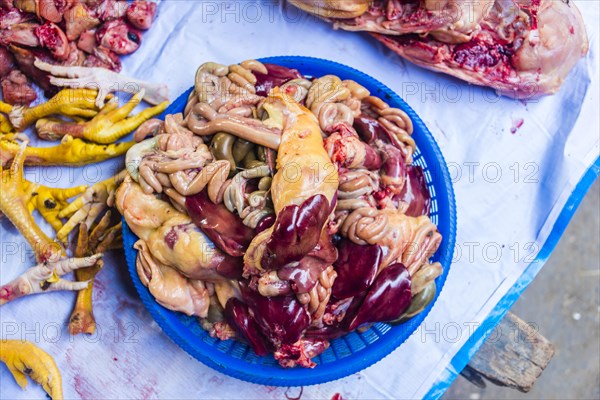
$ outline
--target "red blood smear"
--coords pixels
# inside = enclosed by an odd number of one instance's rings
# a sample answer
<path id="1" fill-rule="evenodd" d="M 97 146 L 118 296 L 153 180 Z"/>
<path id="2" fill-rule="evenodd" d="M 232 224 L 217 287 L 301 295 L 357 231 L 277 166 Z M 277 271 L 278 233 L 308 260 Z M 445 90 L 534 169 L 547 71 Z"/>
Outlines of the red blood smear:
<path id="1" fill-rule="evenodd" d="M 165 241 L 168 247 L 172 250 L 178 238 L 178 234 L 174 226 L 165 236 Z"/>
<path id="2" fill-rule="evenodd" d="M 524 119 L 520 118 L 516 120 L 513 120 L 513 125 L 510 130 L 512 134 L 516 134 L 517 130 L 522 127 L 524 123 Z"/>

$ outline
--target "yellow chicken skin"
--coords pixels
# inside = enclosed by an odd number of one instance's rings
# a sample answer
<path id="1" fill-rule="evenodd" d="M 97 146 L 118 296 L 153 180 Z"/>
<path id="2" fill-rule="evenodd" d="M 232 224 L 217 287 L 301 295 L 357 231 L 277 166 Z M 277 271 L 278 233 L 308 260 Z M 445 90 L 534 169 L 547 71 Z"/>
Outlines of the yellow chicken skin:
<path id="1" fill-rule="evenodd" d="M 2 114 L 0 114 L 0 134 L 10 133 L 13 129 L 12 125 L 7 117 Z"/>
<path id="2" fill-rule="evenodd" d="M 317 119 L 310 111 L 276 88 L 272 91 L 264 105 L 265 110 L 269 113 L 270 118 L 264 122 L 266 126 L 282 129 L 281 143 L 277 155 L 277 173 L 274 175 L 271 188 L 275 212 L 278 214 L 284 207 L 293 204 L 300 205 L 307 199 L 318 194 L 324 195 L 331 204 L 339 185 L 337 168 L 331 161 L 324 147 L 321 131 Z"/>
<path id="3" fill-rule="evenodd" d="M 71 188 L 53 188 L 28 181 L 22 176 L 22 166 L 18 161 L 13 163 L 11 169 L 2 171 L 2 176 L 3 180 L 0 185 L 7 199 L 13 196 L 18 199 L 18 203 L 12 204 L 6 199 L 4 203 L 6 207 L 17 206 L 22 202 L 26 205 L 27 210 L 31 213 L 35 210 L 38 210 L 44 219 L 51 224 L 56 231 L 60 230 L 62 226 L 62 222 L 59 218 L 58 214 L 69 205 L 67 200 L 82 193 L 86 188 L 86 186 L 79 186 Z M 11 142 L 10 148 L 14 153 L 10 161 L 12 161 L 21 152 L 27 154 L 29 146 L 24 147 L 16 142 Z M 4 141 L 0 141 L 0 150 L 4 150 Z M 0 167 L 4 167 L 9 162 L 0 164 Z M 3 151 L 2 156 L 6 154 Z M 14 167 L 15 171 L 11 173 Z"/>
<path id="4" fill-rule="evenodd" d="M 28 383 L 27 376 L 41 385 L 48 395 L 54 400 L 63 400 L 62 379 L 59 370 L 53 358 L 47 353 L 30 342 L 18 340 L 0 340 L 0 359 L 8 368 L 21 388 L 25 389 Z"/>
<path id="5" fill-rule="evenodd" d="M 208 291 L 202 281 L 189 279 L 173 268 L 161 264 L 154 259 L 145 241 L 139 240 L 133 247 L 139 251 L 136 263 L 136 269 L 142 283 L 147 287 L 158 303 L 171 310 L 181 312 L 190 316 L 206 317 L 210 303 Z"/>
<path id="6" fill-rule="evenodd" d="M 263 122 L 268 127 L 282 130 L 281 142 L 279 146 L 277 158 L 277 171 L 272 180 L 271 191 L 275 212 L 278 216 L 285 207 L 292 205 L 300 205 L 308 199 L 317 195 L 324 195 L 330 205 L 338 189 L 339 183 L 338 172 L 324 148 L 321 131 L 316 117 L 307 109 L 276 88 L 271 91 L 264 106 L 270 118 Z M 263 257 L 267 249 L 267 243 L 272 235 L 276 225 L 257 235 L 252 241 L 244 257 L 244 266 L 247 271 L 259 271 L 263 269 L 262 263 Z"/>
<path id="7" fill-rule="evenodd" d="M 194 224 L 189 216 L 178 211 L 169 204 L 150 194 L 146 194 L 139 185 L 128 175 L 117 191 L 116 200 L 116 206 L 125 219 L 129 227 L 139 238 L 147 243 L 153 257 L 161 264 L 174 268 L 185 276 L 194 280 L 221 281 L 226 279 L 217 272 L 217 267 L 225 260 L 225 253 L 218 249 L 202 231 Z"/>

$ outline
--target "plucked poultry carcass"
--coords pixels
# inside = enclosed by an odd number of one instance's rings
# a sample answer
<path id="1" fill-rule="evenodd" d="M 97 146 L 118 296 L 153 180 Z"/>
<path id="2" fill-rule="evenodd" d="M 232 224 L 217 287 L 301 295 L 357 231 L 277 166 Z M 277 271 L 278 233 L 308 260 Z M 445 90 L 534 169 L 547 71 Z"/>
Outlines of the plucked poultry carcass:
<path id="1" fill-rule="evenodd" d="M 588 52 L 588 41 L 582 17 L 573 1 L 545 0 L 358 0 L 333 1 L 289 0 L 298 7 L 332 22 L 335 28 L 353 31 L 366 31 L 399 55 L 420 66 L 454 76 L 473 84 L 492 87 L 505 95 L 518 98 L 529 98 L 555 93 L 578 60 Z"/>

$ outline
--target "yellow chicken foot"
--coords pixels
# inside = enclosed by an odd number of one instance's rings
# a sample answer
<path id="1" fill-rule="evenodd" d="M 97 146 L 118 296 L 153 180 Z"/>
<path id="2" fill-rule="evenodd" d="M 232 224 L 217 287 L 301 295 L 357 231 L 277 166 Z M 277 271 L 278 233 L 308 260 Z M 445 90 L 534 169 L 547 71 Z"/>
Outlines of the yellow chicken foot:
<path id="1" fill-rule="evenodd" d="M 73 335 L 82 333 L 93 334 L 96 330 L 96 322 L 93 313 L 93 282 L 98 272 L 103 268 L 103 260 L 99 260 L 96 264 L 90 267 L 79 269 L 75 271 L 75 276 L 77 281 L 90 281 L 91 283 L 88 287 L 78 292 L 76 302 L 69 321 L 69 332 Z M 86 223 L 79 224 L 79 231 L 77 245 L 75 251 L 75 257 L 82 257 L 94 253 L 103 253 L 111 247 L 116 240 L 120 240 L 118 236 L 121 229 L 121 222 L 114 226 L 110 227 L 112 211 L 108 210 L 89 234 Z"/>
<path id="2" fill-rule="evenodd" d="M 59 231 L 63 225 L 62 221 L 58 217 L 59 212 L 66 208 L 69 204 L 67 200 L 84 192 L 88 188 L 84 185 L 68 188 L 53 188 L 34 183 L 27 181 L 23 182 L 27 199 L 27 208 L 31 214 L 36 209 L 46 221 L 52 226 L 55 231 Z"/>
<path id="3" fill-rule="evenodd" d="M 116 102 L 111 101 L 91 120 L 83 123 L 75 122 L 66 122 L 61 120 L 49 119 L 44 118 L 37 121 L 36 128 L 39 137 L 46 140 L 57 140 L 66 135 L 70 135 L 77 138 L 81 138 L 93 142 L 103 144 L 113 143 L 122 137 L 130 133 L 147 120 L 163 112 L 167 107 L 169 103 L 165 102 L 153 107 L 144 110 L 138 114 L 127 118 L 132 111 L 140 102 L 145 93 L 143 89 L 133 96 L 123 107 L 117 108 Z"/>
<path id="4" fill-rule="evenodd" d="M 64 89 L 47 102 L 31 108 L 27 107 L 13 107 L 8 114 L 12 125 L 18 130 L 22 130 L 42 118 L 55 114 L 71 116 L 78 116 L 88 118 L 93 118 L 99 111 L 95 104 L 95 99 L 97 94 L 97 90 L 87 89 Z"/>
<path id="5" fill-rule="evenodd" d="M 96 323 L 93 315 L 92 300 L 93 280 L 98 271 L 103 267 L 103 263 L 100 259 L 95 265 L 75 271 L 75 276 L 77 281 L 88 281 L 92 282 L 88 287 L 78 292 L 76 302 L 73 310 L 69 319 L 69 332 L 73 335 L 81 333 L 93 334 L 96 330 Z M 89 245 L 89 237 L 87 227 L 84 223 L 79 224 L 79 234 L 76 248 L 74 253 L 76 257 L 83 257 L 88 253 Z M 107 212 L 108 218 L 103 218 L 95 229 L 105 229 L 104 225 L 109 223 L 110 214 Z"/>
<path id="6" fill-rule="evenodd" d="M 79 223 L 85 221 L 88 230 L 90 229 L 96 217 L 109 207 L 114 206 L 114 197 L 116 189 L 124 179 L 126 175 L 125 170 L 116 175 L 103 181 L 97 183 L 87 189 L 82 195 L 58 213 L 58 218 L 70 218 L 65 224 L 57 233 L 57 239 L 62 242 L 65 243 L 69 234 Z"/>
<path id="7" fill-rule="evenodd" d="M 40 148 L 28 146 L 25 151 L 25 165 L 36 165 L 46 166 L 50 165 L 73 166 L 80 166 L 99 162 L 125 154 L 129 148 L 133 146 L 136 142 L 125 142 L 106 145 L 101 145 L 93 143 L 89 143 L 83 140 L 66 135 L 58 146 Z M 14 157 L 19 149 L 19 145 L 13 140 L 8 140 L 8 137 L 0 137 L 0 160 L 3 166 L 7 165 Z"/>
<path id="8" fill-rule="evenodd" d="M 45 261 L 30 268 L 17 278 L 10 282 L 0 287 L 0 306 L 14 300 L 28 295 L 48 292 L 52 291 L 71 290 L 77 291 L 86 288 L 89 282 L 75 282 L 62 279 L 60 277 L 77 269 L 92 266 L 102 257 L 102 254 L 96 254 L 92 256 L 83 258 L 64 258 L 58 261 L 54 262 Z"/>
<path id="9" fill-rule="evenodd" d="M 23 165 L 25 157 L 25 149 L 28 142 L 22 142 L 20 151 L 16 154 L 12 163 L 9 169 L 4 169 L 0 164 L 0 212 L 6 215 L 33 248 L 38 261 L 44 261 L 59 258 L 64 255 L 64 251 L 60 244 L 54 241 L 47 236 L 35 222 L 30 212 L 30 202 L 33 193 L 31 183 L 26 182 L 23 175 Z"/>
<path id="10" fill-rule="evenodd" d="M 23 188 L 23 198 L 30 213 L 37 209 L 44 219 L 51 224 L 53 228 L 57 231 L 62 227 L 62 223 L 58 217 L 58 213 L 69 204 L 67 200 L 82 193 L 86 188 L 86 186 L 79 186 L 71 188 L 53 188 L 31 182 L 24 179 L 20 181 Z M 13 157 L 19 152 L 20 148 L 19 143 L 11 142 L 11 152 L 15 150 Z M 5 150 L 3 146 L 4 142 L 0 140 L 0 148 L 3 158 L 6 154 Z M 9 183 L 5 181 L 2 185 L 3 190 Z M 6 165 L 10 162 L 3 162 L 2 166 Z M 29 147 L 27 147 L 24 154 L 27 154 Z"/>
<path id="11" fill-rule="evenodd" d="M 104 262 L 100 259 L 95 265 L 75 272 L 77 281 L 90 282 L 89 286 L 78 292 L 74 308 L 69 319 L 69 333 L 72 335 L 83 334 L 94 334 L 96 331 L 96 323 L 93 311 L 93 281 L 97 273 L 103 268 Z"/>
<path id="12" fill-rule="evenodd" d="M 50 355 L 30 342 L 18 340 L 2 340 L 0 343 L 0 360 L 6 365 L 20 387 L 25 389 L 28 383 L 27 376 L 41 385 L 48 395 L 54 400 L 63 400 L 62 383 L 62 379 L 60 373 L 54 360 Z"/>
<path id="13" fill-rule="evenodd" d="M 122 226 L 120 221 L 115 226 L 111 227 L 110 226 L 111 219 L 114 209 L 112 210 L 108 210 L 94 228 L 89 235 L 87 247 L 87 254 L 102 252 L 103 253 L 113 246 L 114 242 L 119 236 Z"/>

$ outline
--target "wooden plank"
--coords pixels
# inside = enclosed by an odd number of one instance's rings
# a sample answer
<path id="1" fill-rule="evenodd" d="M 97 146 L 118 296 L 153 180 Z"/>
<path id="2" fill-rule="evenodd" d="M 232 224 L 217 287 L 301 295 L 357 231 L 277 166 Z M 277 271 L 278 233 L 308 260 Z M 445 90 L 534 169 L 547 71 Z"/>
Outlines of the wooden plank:
<path id="1" fill-rule="evenodd" d="M 532 327 L 513 314 L 509 312 L 474 356 L 461 374 L 466 378 L 479 387 L 485 386 L 485 382 L 480 378 L 483 377 L 495 384 L 514 388 L 524 392 L 528 392 L 542 372 L 547 366 L 554 354 L 555 350 L 554 345 Z"/>

